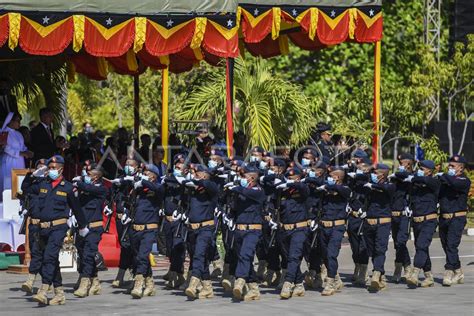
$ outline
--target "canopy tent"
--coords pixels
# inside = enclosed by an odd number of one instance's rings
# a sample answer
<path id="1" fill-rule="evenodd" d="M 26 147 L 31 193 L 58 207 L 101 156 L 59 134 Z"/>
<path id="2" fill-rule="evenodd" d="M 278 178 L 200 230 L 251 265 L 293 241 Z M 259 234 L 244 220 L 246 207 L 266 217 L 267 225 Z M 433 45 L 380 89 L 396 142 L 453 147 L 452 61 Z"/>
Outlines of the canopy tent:
<path id="1" fill-rule="evenodd" d="M 196 1 L 180 0 L 148 0 L 140 1 L 118 0 L 72 0 L 68 1 L 52 0 L 18 0 L 0 2 L 0 57 L 11 59 L 17 56 L 60 56 L 67 61 L 70 80 L 76 71 L 96 80 L 106 79 L 110 71 L 135 76 L 138 88 L 138 75 L 148 67 L 163 70 L 164 86 L 167 86 L 168 70 L 177 73 L 187 71 L 203 60 L 215 66 L 223 59 L 227 59 L 228 83 L 232 80 L 232 59 L 247 51 L 253 55 L 267 58 L 289 52 L 289 42 L 304 49 L 317 50 L 344 42 L 376 43 L 376 56 L 380 56 L 380 41 L 382 37 L 382 23 L 381 0 L 294 0 L 290 1 L 270 0 L 247 1 L 217 0 Z M 228 143 L 232 146 L 232 85 L 228 84 Z M 380 109 L 377 96 L 380 85 L 376 82 L 375 86 L 374 127 L 377 135 Z M 379 68 L 376 64 L 375 79 L 379 78 Z M 167 131 L 163 130 L 165 143 Z M 163 90 L 163 96 L 167 97 L 167 91 Z M 162 120 L 167 123 L 167 116 Z"/>

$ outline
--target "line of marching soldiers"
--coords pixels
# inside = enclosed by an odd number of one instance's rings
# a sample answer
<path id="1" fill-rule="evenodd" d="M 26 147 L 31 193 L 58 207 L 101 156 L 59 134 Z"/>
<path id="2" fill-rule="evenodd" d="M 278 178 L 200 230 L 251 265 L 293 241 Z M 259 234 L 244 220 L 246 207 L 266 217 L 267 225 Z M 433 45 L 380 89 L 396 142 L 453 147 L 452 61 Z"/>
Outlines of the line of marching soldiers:
<path id="1" fill-rule="evenodd" d="M 458 254 L 458 248 L 466 221 L 468 193 L 471 181 L 464 175 L 465 159 L 457 155 L 450 158 L 447 173 L 434 174 L 435 166 L 431 160 L 416 161 L 408 154 L 399 155 L 399 168 L 391 175 L 388 165 L 372 163 L 365 152 L 356 149 L 345 166 L 331 166 L 328 158 L 319 156 L 311 149 L 304 150 L 300 161 L 290 163 L 274 157 L 257 146 L 250 151 L 247 163 L 236 157 L 229 160 L 219 151 L 213 150 L 207 165 L 186 163 L 184 154 L 175 155 L 169 173 L 162 178 L 157 166 L 140 164 L 134 159 L 127 160 L 122 177 L 112 180 L 112 189 L 106 189 L 100 167 L 86 162 L 81 175 L 68 182 L 61 177 L 64 161 L 59 155 L 38 163 L 35 171 L 27 176 L 22 185 L 22 190 L 32 198 L 28 210 L 31 254 L 30 274 L 22 289 L 32 293 L 36 274 L 41 274 L 42 284 L 33 299 L 41 304 L 57 305 L 66 303 L 59 266 L 59 252 L 70 226 L 76 229 L 75 243 L 78 250 L 80 276 L 74 295 L 78 297 L 100 294 L 101 287 L 94 258 L 103 232 L 102 213 L 109 217 L 116 211 L 116 223 L 121 245 L 120 266 L 112 287 L 122 287 L 126 269 L 132 273 L 134 281 L 128 291 L 134 298 L 155 295 L 150 256 L 158 232 L 165 233 L 170 267 L 165 277 L 169 289 L 183 289 L 190 299 L 214 297 L 209 266 L 219 260 L 217 236 L 221 235 L 225 252 L 221 283 L 226 291 L 231 291 L 235 300 L 259 300 L 259 281 L 268 286 L 279 286 L 281 299 L 305 295 L 305 287 L 322 288 L 322 296 L 333 295 L 344 287 L 338 272 L 338 258 L 344 234 L 348 234 L 355 266 L 353 283 L 375 292 L 387 288 L 384 263 L 391 233 L 396 251 L 393 281 L 399 283 L 402 279 L 411 287 L 434 285 L 429 248 L 437 227 L 446 258 L 443 286 L 463 283 L 464 278 Z M 412 264 L 407 247 L 411 227 L 414 231 L 416 252 Z M 184 265 L 186 252 L 190 259 L 189 271 L 185 276 Z M 304 258 L 309 270 L 303 274 L 301 267 Z M 370 279 L 368 271 L 369 257 L 373 267 Z M 54 297 L 48 300 L 48 292 L 53 287 Z M 256 256 L 259 262 L 256 272 L 253 263 Z M 422 269 L 424 273 L 423 282 L 418 281 Z"/>

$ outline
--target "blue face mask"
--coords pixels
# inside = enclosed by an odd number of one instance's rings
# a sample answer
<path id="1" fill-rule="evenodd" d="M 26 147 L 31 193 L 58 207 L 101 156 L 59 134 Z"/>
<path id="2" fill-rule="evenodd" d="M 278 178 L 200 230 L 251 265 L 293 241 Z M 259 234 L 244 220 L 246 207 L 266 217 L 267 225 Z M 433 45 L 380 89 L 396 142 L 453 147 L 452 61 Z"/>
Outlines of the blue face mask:
<path id="1" fill-rule="evenodd" d="M 399 166 L 398 169 L 399 172 L 403 172 L 407 170 L 406 169 L 405 166 Z"/>
<path id="2" fill-rule="evenodd" d="M 209 160 L 208 165 L 208 167 L 212 169 L 217 167 L 218 163 L 217 162 L 213 160 Z"/>
<path id="3" fill-rule="evenodd" d="M 374 183 L 378 183 L 378 178 L 376 174 L 372 173 L 371 174 L 371 181 Z"/>
<path id="4" fill-rule="evenodd" d="M 87 184 L 91 184 L 92 182 L 92 180 L 90 176 L 86 175 L 85 177 L 84 175 L 84 182 Z"/>
<path id="5" fill-rule="evenodd" d="M 417 176 L 421 177 L 425 175 L 424 174 L 423 170 L 419 169 L 417 171 Z"/>
<path id="6" fill-rule="evenodd" d="M 128 175 L 133 175 L 134 171 L 135 173 L 135 168 L 131 166 L 127 165 L 126 165 L 124 169 L 125 174 Z"/>
<path id="7" fill-rule="evenodd" d="M 83 169 L 82 171 L 82 175 L 83 177 L 87 176 L 87 171 Z"/>
<path id="8" fill-rule="evenodd" d="M 330 177 L 328 177 L 326 181 L 327 181 L 328 185 L 334 185 L 336 182 L 334 178 Z"/>
<path id="9" fill-rule="evenodd" d="M 141 175 L 141 179 L 147 181 L 149 181 L 149 177 L 145 175 Z"/>
<path id="10" fill-rule="evenodd" d="M 173 169 L 173 175 L 176 177 L 181 177 L 182 175 L 182 174 L 181 170 L 175 169 Z"/>
<path id="11" fill-rule="evenodd" d="M 259 166 L 260 169 L 262 170 L 266 169 L 268 164 L 265 162 L 264 161 L 260 161 Z"/>
<path id="12" fill-rule="evenodd" d="M 246 178 L 241 178 L 240 181 L 240 185 L 245 188 L 247 188 L 249 184 Z"/>
<path id="13" fill-rule="evenodd" d="M 451 168 L 449 168 L 447 174 L 450 176 L 455 176 L 456 174 L 456 173 L 455 169 Z"/>
<path id="14" fill-rule="evenodd" d="M 301 162 L 302 166 L 306 167 L 309 166 L 311 161 L 310 160 L 306 158 L 302 158 Z"/>
<path id="15" fill-rule="evenodd" d="M 49 170 L 48 175 L 50 179 L 55 180 L 59 178 L 59 171 L 54 169 L 53 170 Z"/>
<path id="16" fill-rule="evenodd" d="M 316 176 L 316 172 L 312 170 L 310 170 L 308 174 L 308 177 L 313 178 L 317 177 Z"/>
<path id="17" fill-rule="evenodd" d="M 268 175 L 273 175 L 276 173 L 271 169 L 270 168 L 267 172 Z"/>
<path id="18" fill-rule="evenodd" d="M 250 156 L 250 162 L 255 162 L 260 161 L 260 158 L 256 156 Z"/>

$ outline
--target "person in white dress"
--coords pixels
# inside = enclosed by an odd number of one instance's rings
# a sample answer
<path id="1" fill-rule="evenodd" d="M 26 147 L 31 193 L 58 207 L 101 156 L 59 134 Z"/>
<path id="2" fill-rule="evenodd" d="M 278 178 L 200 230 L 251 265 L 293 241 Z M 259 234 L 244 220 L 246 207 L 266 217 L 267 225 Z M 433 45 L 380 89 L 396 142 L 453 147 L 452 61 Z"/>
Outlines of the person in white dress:
<path id="1" fill-rule="evenodd" d="M 21 133 L 17 131 L 21 125 L 21 116 L 17 113 L 10 112 L 5 119 L 1 132 L 8 132 L 7 142 L 2 151 L 1 156 L 0 181 L 0 193 L 11 188 L 11 169 L 25 169 L 25 158 L 33 158 L 33 153 L 25 146 L 23 137 Z"/>

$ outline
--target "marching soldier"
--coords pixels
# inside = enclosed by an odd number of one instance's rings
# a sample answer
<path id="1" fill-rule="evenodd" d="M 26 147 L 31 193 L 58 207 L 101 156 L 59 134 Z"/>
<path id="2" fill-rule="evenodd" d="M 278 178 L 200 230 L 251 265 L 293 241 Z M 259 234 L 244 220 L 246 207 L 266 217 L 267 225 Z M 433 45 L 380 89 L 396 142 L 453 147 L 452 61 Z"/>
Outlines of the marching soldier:
<path id="1" fill-rule="evenodd" d="M 95 258 L 103 231 L 102 211 L 104 202 L 107 195 L 107 190 L 102 181 L 103 171 L 94 163 L 90 163 L 86 165 L 86 175 L 83 177 L 77 177 L 73 179 L 73 186 L 77 188 L 80 203 L 88 225 L 89 233 L 84 237 L 79 236 L 76 240 L 76 246 L 78 253 L 79 260 L 78 265 L 81 279 L 79 287 L 74 293 L 75 296 L 83 298 L 89 295 L 98 295 L 101 291 L 100 282 L 98 278 L 98 271 Z"/>
<path id="2" fill-rule="evenodd" d="M 303 282 L 304 276 L 301 271 L 300 266 L 303 258 L 305 241 L 308 237 L 309 231 L 308 214 L 306 205 L 309 194 L 309 190 L 306 184 L 301 182 L 301 170 L 297 168 L 292 168 L 287 171 L 285 175 L 288 180 L 284 183 L 278 185 L 276 188 L 283 190 L 280 210 L 280 218 L 282 225 L 282 246 L 283 254 L 288 263 L 284 283 L 280 295 L 281 298 L 288 299 L 293 296 L 305 296 L 305 290 Z"/>
<path id="3" fill-rule="evenodd" d="M 265 200 L 265 196 L 264 192 L 257 182 L 259 172 L 257 168 L 249 166 L 243 168 L 243 176 L 240 180 L 240 185 L 228 188 L 233 192 L 235 206 L 231 212 L 230 217 L 227 221 L 229 227 L 234 233 L 234 245 L 238 258 L 235 274 L 236 279 L 233 290 L 233 295 L 236 300 L 257 300 L 261 297 L 257 283 L 258 279 L 253 267 L 253 260 L 255 256 L 257 245 L 261 238 L 263 223 L 263 207 Z"/>
<path id="4" fill-rule="evenodd" d="M 54 156 L 47 161 L 48 171 L 48 179 L 31 185 L 25 192 L 38 195 L 38 215 L 40 220 L 39 227 L 39 241 L 42 252 L 42 264 L 41 269 L 42 285 L 37 294 L 33 296 L 33 300 L 44 305 L 61 305 L 65 304 L 65 297 L 59 265 L 59 253 L 68 229 L 67 220 L 69 216 L 69 210 L 72 210 L 77 220 L 79 228 L 79 235 L 84 238 L 88 233 L 87 223 L 78 199 L 74 196 L 72 184 L 63 179 L 62 173 L 64 166 L 64 159 L 60 156 Z M 47 292 L 52 284 L 54 287 L 54 297 L 48 301 Z"/>
<path id="5" fill-rule="evenodd" d="M 34 194 L 29 194 L 30 204 L 30 210 L 25 210 L 23 216 L 29 216 L 29 222 L 28 229 L 29 233 L 28 237 L 31 258 L 28 269 L 29 273 L 27 280 L 22 285 L 22 290 L 30 294 L 33 292 L 33 287 L 37 274 L 41 272 L 42 256 L 42 252 L 40 248 L 39 237 L 40 228 L 38 224 L 40 223 L 39 215 L 38 195 Z M 27 174 L 21 186 L 22 192 L 27 192 L 32 185 L 42 183 L 45 179 L 45 173 L 47 169 L 46 163 L 46 159 L 39 159 L 36 163 L 36 170 L 32 173 Z"/>
<path id="6" fill-rule="evenodd" d="M 392 210 L 392 236 L 394 241 L 395 255 L 395 270 L 392 277 L 393 282 L 398 283 L 403 279 L 404 281 L 411 273 L 411 261 L 407 245 L 407 243 L 410 237 L 409 226 L 410 217 L 408 215 L 412 213 L 411 207 L 408 203 L 412 185 L 407 179 L 411 179 L 413 169 L 414 157 L 409 154 L 402 154 L 398 156 L 399 166 L 398 171 L 389 177 L 392 183 L 394 183 L 396 188 L 393 199 Z M 404 274 L 402 279 L 402 271 L 404 269 Z"/>
<path id="7" fill-rule="evenodd" d="M 369 257 L 367 251 L 367 247 L 362 232 L 362 226 L 364 222 L 363 213 L 366 211 L 368 199 L 364 185 L 370 181 L 370 175 L 372 167 L 372 161 L 367 157 L 357 160 L 356 172 L 349 172 L 348 175 L 350 179 L 348 182 L 353 194 L 349 204 L 351 212 L 349 213 L 348 220 L 347 231 L 352 253 L 352 257 L 355 267 L 352 279 L 355 285 L 361 286 L 365 286 L 367 281 L 368 276 L 367 269 Z"/>
<path id="8" fill-rule="evenodd" d="M 351 191 L 349 187 L 343 184 L 345 173 L 343 169 L 339 167 L 333 167 L 325 183 L 328 183 L 317 188 L 324 192 L 322 210 L 322 214 L 321 221 L 317 224 L 321 225 L 319 237 L 322 250 L 322 256 L 327 269 L 327 277 L 325 287 L 320 295 L 327 296 L 332 295 L 344 286 L 337 272 L 338 268 L 338 263 L 337 259 L 341 246 L 342 241 L 346 228 L 346 212 L 349 199 L 351 195 Z"/>
<path id="9" fill-rule="evenodd" d="M 378 291 L 386 288 L 386 282 L 384 266 L 388 245 L 391 226 L 391 203 L 396 186 L 387 180 L 389 168 L 386 164 L 380 164 L 375 165 L 374 172 L 370 174 L 372 180 L 363 186 L 367 188 L 368 204 L 366 214 L 361 215 L 366 218 L 364 223 L 363 232 L 369 255 L 372 259 L 373 267 L 373 272 L 369 289 L 373 291 Z"/>
<path id="10" fill-rule="evenodd" d="M 124 170 L 125 176 L 123 177 L 112 180 L 112 184 L 119 187 L 119 191 L 116 197 L 115 206 L 116 204 L 116 225 L 120 243 L 120 250 L 119 269 L 116 278 L 112 283 L 112 287 L 117 288 L 124 286 L 124 278 L 126 270 L 132 268 L 132 252 L 129 238 L 123 239 L 119 237 L 122 236 L 125 226 L 123 225 L 121 220 L 126 210 L 129 206 L 132 192 L 135 178 L 138 174 L 139 170 L 139 164 L 134 158 L 126 160 Z M 110 216 L 111 210 L 106 210 L 106 215 Z"/>
<path id="11" fill-rule="evenodd" d="M 214 295 L 210 278 L 209 265 L 212 258 L 210 258 L 210 248 L 213 244 L 215 226 L 214 215 L 214 211 L 217 205 L 218 191 L 217 185 L 210 179 L 210 174 L 208 168 L 202 165 L 196 165 L 194 168 L 195 174 L 194 179 L 187 181 L 183 181 L 184 185 L 193 189 L 190 200 L 189 214 L 183 214 L 182 221 L 189 222 L 188 227 L 188 248 L 192 262 L 192 276 L 188 288 L 186 288 L 185 293 L 190 299 L 203 298 L 212 298 Z"/>
<path id="12" fill-rule="evenodd" d="M 419 168 L 414 176 L 409 176 L 405 181 L 410 181 L 413 185 L 411 197 L 411 203 L 409 211 L 414 213 L 408 215 L 413 217 L 413 227 L 415 238 L 415 253 L 413 269 L 406 281 L 409 286 L 418 287 L 419 270 L 423 269 L 425 278 L 421 285 L 423 287 L 429 287 L 434 285 L 433 275 L 431 271 L 431 262 L 429 254 L 429 247 L 437 226 L 437 206 L 440 183 L 438 179 L 432 176 L 435 165 L 433 161 L 429 160 L 424 160 L 419 163 Z"/>
<path id="13" fill-rule="evenodd" d="M 466 222 L 468 193 L 471 185 L 471 182 L 464 172 L 466 161 L 463 156 L 455 155 L 449 159 L 448 172 L 444 174 L 438 174 L 441 184 L 439 199 L 440 208 L 439 231 L 441 243 L 446 256 L 445 272 L 443 280 L 443 286 L 450 286 L 456 284 L 462 284 L 464 281 L 464 275 L 461 268 L 461 263 L 459 259 L 458 249 Z"/>
<path id="14" fill-rule="evenodd" d="M 317 141 L 317 146 L 321 152 L 321 156 L 327 156 L 332 163 L 335 157 L 335 149 L 334 145 L 332 141 L 331 125 L 324 123 L 320 122 L 317 126 L 317 130 L 320 136 L 320 138 L 318 142 Z"/>
<path id="15" fill-rule="evenodd" d="M 164 210 L 165 222 L 164 220 L 167 248 L 169 253 L 170 267 L 167 279 L 166 288 L 171 289 L 178 288 L 185 283 L 184 270 L 184 263 L 186 250 L 182 234 L 179 230 L 180 226 L 179 215 L 186 206 L 186 200 L 184 194 L 184 187 L 178 182 L 177 178 L 183 178 L 186 174 L 187 170 L 184 163 L 184 156 L 178 153 L 174 158 L 174 165 L 172 174 L 165 177 L 163 182 L 165 195 L 164 202 Z"/>
<path id="16" fill-rule="evenodd" d="M 139 299 L 145 296 L 154 296 L 156 292 L 152 272 L 150 260 L 150 254 L 155 241 L 158 227 L 159 217 L 159 212 L 163 197 L 164 190 L 159 181 L 160 170 L 152 164 L 147 164 L 140 180 L 134 182 L 134 188 L 137 198 L 134 207 L 134 213 L 133 215 L 130 208 L 126 209 L 122 217 L 121 221 L 123 225 L 130 225 L 130 238 L 134 262 L 134 276 L 135 274 L 134 286 L 131 292 L 133 298 Z"/>

